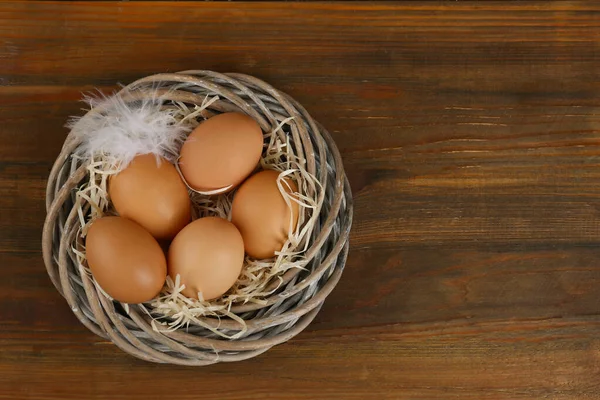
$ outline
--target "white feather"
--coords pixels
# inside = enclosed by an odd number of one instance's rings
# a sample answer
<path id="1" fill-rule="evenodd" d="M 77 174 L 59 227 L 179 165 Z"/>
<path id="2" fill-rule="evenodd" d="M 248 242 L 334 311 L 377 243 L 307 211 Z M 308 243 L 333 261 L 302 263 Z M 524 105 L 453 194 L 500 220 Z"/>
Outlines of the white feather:
<path id="1" fill-rule="evenodd" d="M 187 124 L 178 124 L 178 108 L 165 107 L 166 100 L 160 96 L 146 93 L 141 100 L 129 102 L 125 101 L 121 95 L 116 94 L 109 97 L 99 96 L 88 96 L 84 99 L 90 107 L 90 111 L 82 117 L 72 117 L 67 126 L 81 143 L 74 153 L 78 156 L 88 159 L 102 157 L 123 168 L 127 166 L 135 156 L 145 154 L 154 154 L 165 158 L 171 162 L 175 162 L 181 146 L 192 128 Z"/>

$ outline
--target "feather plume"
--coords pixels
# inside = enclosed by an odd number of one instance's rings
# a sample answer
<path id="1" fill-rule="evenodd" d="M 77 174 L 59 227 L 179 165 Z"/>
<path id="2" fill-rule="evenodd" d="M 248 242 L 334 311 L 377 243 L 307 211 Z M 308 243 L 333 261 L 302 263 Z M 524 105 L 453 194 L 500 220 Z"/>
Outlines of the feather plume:
<path id="1" fill-rule="evenodd" d="M 82 117 L 72 117 L 66 126 L 70 128 L 75 137 L 81 143 L 75 152 L 76 156 L 88 159 L 101 158 L 120 168 L 126 167 L 135 156 L 145 154 L 154 154 L 165 158 L 171 162 L 175 162 L 179 151 L 187 135 L 192 130 L 192 125 L 180 123 L 180 111 L 178 107 L 169 106 L 164 96 L 158 96 L 155 91 L 150 94 L 146 92 L 143 96 L 136 96 L 130 92 L 126 92 L 127 96 L 118 93 L 108 97 L 100 95 L 94 96 L 85 96 L 84 101 L 90 106 L 90 111 Z M 142 100 L 125 101 L 125 98 L 137 98 Z"/>

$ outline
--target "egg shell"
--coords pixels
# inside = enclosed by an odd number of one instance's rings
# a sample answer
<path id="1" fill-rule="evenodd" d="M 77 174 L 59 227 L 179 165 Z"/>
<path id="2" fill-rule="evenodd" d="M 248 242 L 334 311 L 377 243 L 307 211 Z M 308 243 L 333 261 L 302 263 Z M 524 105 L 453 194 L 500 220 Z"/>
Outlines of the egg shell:
<path id="1" fill-rule="evenodd" d="M 287 205 L 278 187 L 277 182 L 279 172 L 272 170 L 264 170 L 252 176 L 242 184 L 236 193 L 232 205 L 232 221 L 239 230 L 243 238 L 246 252 L 249 256 L 260 259 L 270 258 L 274 256 L 276 251 L 280 250 L 287 239 L 291 221 L 292 231 L 297 227 L 299 208 L 296 202 L 290 200 L 290 206 Z M 289 193 L 296 192 L 298 187 L 290 178 L 284 178 L 288 183 L 290 188 L 283 184 L 284 190 Z"/>
<path id="2" fill-rule="evenodd" d="M 191 219 L 191 204 L 188 191 L 175 166 L 165 159 L 152 154 L 136 156 L 131 163 L 122 171 L 109 180 L 109 194 L 111 202 L 120 216 L 133 220 L 150 232 L 156 239 L 171 240 Z"/>
<path id="3" fill-rule="evenodd" d="M 195 220 L 184 228 L 175 238 L 171 244 L 168 254 L 168 274 L 175 281 L 177 274 L 180 275 L 181 283 L 186 286 L 182 293 L 189 298 L 198 298 L 198 292 L 202 292 L 203 300 L 209 300 L 220 297 L 232 287 L 239 276 L 243 266 L 244 258 L 244 246 L 241 234 L 233 224 L 224 219 L 216 217 L 206 217 Z"/>
<path id="4" fill-rule="evenodd" d="M 86 257 L 88 265 L 96 281 L 104 291 L 114 299 L 126 303 L 139 303 L 151 300 L 159 293 L 165 282 L 167 272 L 166 259 L 162 249 L 153 236 L 138 224 L 128 219 L 114 216 L 100 218 L 94 221 L 88 231 L 86 239 Z"/>
<path id="5" fill-rule="evenodd" d="M 180 170 L 187 183 L 192 189 L 202 192 L 210 192 L 229 187 L 226 191 L 231 190 L 241 183 L 256 167 L 261 157 L 263 145 L 263 137 L 261 129 L 257 122 L 247 115 L 239 113 L 224 113 L 215 116 L 201 123 L 188 137 L 181 149 L 179 163 Z"/>

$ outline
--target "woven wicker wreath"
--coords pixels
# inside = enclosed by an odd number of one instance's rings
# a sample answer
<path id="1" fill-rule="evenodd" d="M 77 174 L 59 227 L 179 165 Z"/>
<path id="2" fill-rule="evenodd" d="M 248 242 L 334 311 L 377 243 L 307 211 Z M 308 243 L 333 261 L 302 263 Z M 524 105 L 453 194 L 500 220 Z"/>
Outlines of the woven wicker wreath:
<path id="1" fill-rule="evenodd" d="M 329 133 L 309 115 L 303 107 L 290 97 L 257 78 L 240 74 L 222 74 L 209 71 L 185 71 L 180 73 L 158 74 L 141 79 L 124 88 L 123 92 L 135 88 L 138 94 L 161 85 L 168 100 L 194 106 L 201 104 L 209 96 L 219 96 L 205 111 L 210 114 L 232 111 L 242 112 L 256 120 L 265 132 L 275 129 L 282 121 L 292 119 L 296 122 L 284 133 L 306 159 L 306 169 L 319 180 L 325 198 L 318 212 L 318 219 L 312 230 L 305 255 L 308 261 L 304 269 L 286 271 L 276 289 L 262 304 L 237 304 L 230 311 L 246 323 L 241 332 L 239 323 L 228 318 L 201 317 L 204 323 L 232 334 L 236 339 L 224 338 L 201 326 L 192 324 L 170 332 L 158 331 L 152 326 L 152 318 L 137 305 L 126 305 L 109 299 L 95 286 L 90 275 L 80 273 L 72 246 L 77 236 L 77 212 L 74 206 L 76 189 L 88 179 L 86 162 L 72 156 L 79 144 L 73 133 L 69 134 L 49 176 L 46 197 L 47 216 L 43 231 L 43 255 L 48 274 L 56 288 L 67 301 L 77 318 L 94 333 L 112 342 L 126 352 L 146 361 L 187 365 L 202 365 L 243 360 L 259 355 L 275 345 L 285 342 L 299 333 L 313 320 L 327 297 L 340 279 L 348 251 L 348 240 L 352 219 L 352 201 L 350 189 L 338 150 Z"/>

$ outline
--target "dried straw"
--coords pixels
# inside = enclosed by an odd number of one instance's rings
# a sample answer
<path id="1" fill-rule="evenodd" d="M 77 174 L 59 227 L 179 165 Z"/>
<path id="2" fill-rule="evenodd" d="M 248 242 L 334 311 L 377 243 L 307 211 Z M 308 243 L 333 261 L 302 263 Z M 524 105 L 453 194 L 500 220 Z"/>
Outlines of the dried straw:
<path id="1" fill-rule="evenodd" d="M 294 201 L 299 207 L 299 220 L 295 227 L 291 218 L 287 241 L 273 259 L 256 259 L 246 256 L 242 272 L 234 286 L 224 295 L 216 299 L 205 301 L 199 292 L 199 299 L 190 299 L 181 293 L 185 287 L 177 277 L 174 283 L 169 276 L 160 294 L 153 300 L 143 305 L 143 310 L 153 318 L 153 330 L 169 332 L 195 324 L 223 337 L 233 339 L 240 337 L 246 332 L 245 321 L 230 310 L 234 304 L 265 304 L 265 298 L 279 289 L 284 273 L 294 268 L 303 269 L 308 261 L 304 256 L 309 243 L 309 236 L 319 215 L 313 211 L 319 210 L 324 198 L 318 179 L 306 170 L 306 160 L 293 152 L 289 137 L 283 130 L 286 125 L 293 122 L 293 118 L 286 118 L 272 131 L 264 135 L 264 148 L 260 163 L 260 169 L 272 169 L 280 172 L 277 182 L 278 187 L 289 208 Z M 108 177 L 121 171 L 119 160 L 106 154 L 99 154 L 87 167 L 89 179 L 76 192 L 81 239 L 85 237 L 90 224 L 98 217 L 115 213 L 111 206 L 107 188 Z M 223 194 L 198 192 L 188 187 L 193 207 L 193 219 L 209 216 L 217 216 L 231 221 L 231 206 L 235 191 Z M 171 116 L 175 116 L 178 125 L 185 125 L 185 131 L 189 132 L 203 120 L 202 112 L 219 98 L 207 96 L 200 106 L 190 107 L 180 101 L 165 106 Z M 240 331 L 233 335 L 228 335 L 200 320 L 200 316 L 227 317 L 240 324 Z M 93 278 L 87 267 L 84 247 L 76 241 L 73 248 L 81 271 L 91 276 L 95 285 L 103 295 L 112 300 Z M 287 180 L 292 179 L 299 189 L 293 192 Z M 178 159 L 172 153 L 169 158 Z"/>

